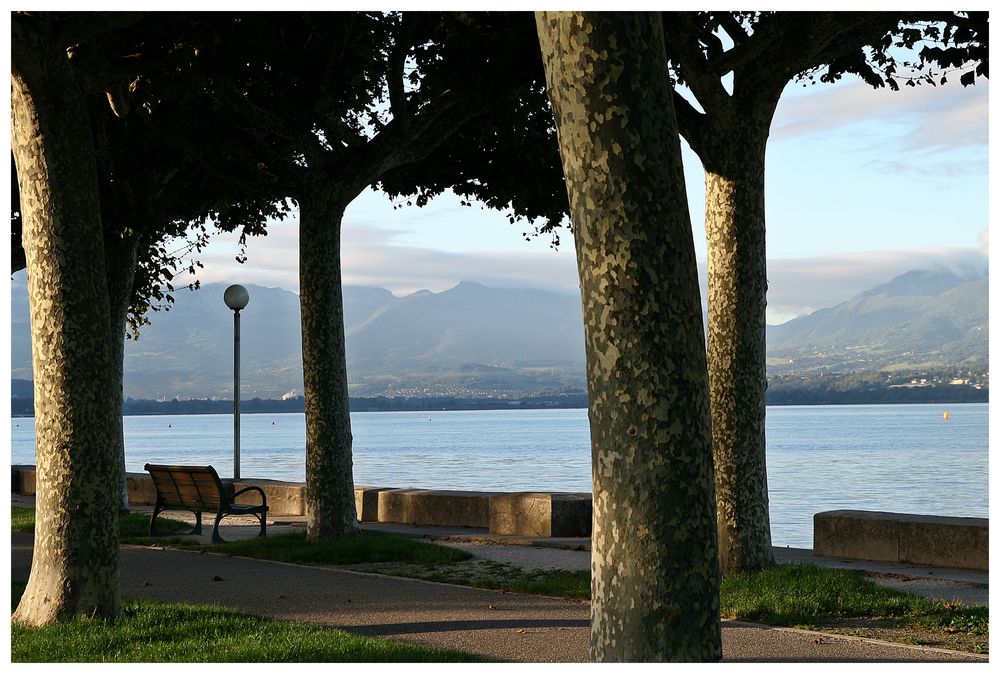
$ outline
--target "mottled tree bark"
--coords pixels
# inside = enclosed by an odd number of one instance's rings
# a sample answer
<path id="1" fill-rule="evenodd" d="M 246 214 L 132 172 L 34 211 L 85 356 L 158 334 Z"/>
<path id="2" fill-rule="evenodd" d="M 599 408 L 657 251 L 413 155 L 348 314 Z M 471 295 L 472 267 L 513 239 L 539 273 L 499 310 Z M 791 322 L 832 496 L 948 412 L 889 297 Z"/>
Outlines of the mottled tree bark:
<path id="1" fill-rule="evenodd" d="M 706 212 L 705 219 L 708 253 L 708 351 L 720 562 L 723 574 L 760 569 L 775 563 L 771 546 L 766 465 L 765 416 L 766 373 L 765 360 L 766 263 L 764 185 L 764 160 L 770 113 L 761 120 L 747 110 L 731 128 L 717 130 L 704 159 L 706 174 Z"/>
<path id="2" fill-rule="evenodd" d="M 36 26 L 45 19 L 14 17 L 12 34 L 12 145 L 17 166 L 23 221 L 22 240 L 26 255 L 32 341 L 36 432 L 37 485 L 34 551 L 29 582 L 12 620 L 33 626 L 81 615 L 114 616 L 120 613 L 116 464 L 111 428 L 116 421 L 107 400 L 114 390 L 108 338 L 109 312 L 94 150 L 87 111 L 64 52 Z"/>
<path id="3" fill-rule="evenodd" d="M 300 295 L 306 428 L 306 474 L 307 538 L 311 540 L 351 536 L 358 533 L 353 484 L 352 439 L 349 411 L 340 255 L 342 218 L 349 198 L 342 200 L 320 188 L 300 195 Z"/>
<path id="4" fill-rule="evenodd" d="M 717 661 L 721 656 L 714 490 L 706 360 L 693 241 L 681 166 L 680 149 L 658 15 L 639 13 L 539 13 L 536 18 L 559 140 L 575 236 L 584 312 L 593 467 L 592 602 L 591 660 L 598 661 Z"/>

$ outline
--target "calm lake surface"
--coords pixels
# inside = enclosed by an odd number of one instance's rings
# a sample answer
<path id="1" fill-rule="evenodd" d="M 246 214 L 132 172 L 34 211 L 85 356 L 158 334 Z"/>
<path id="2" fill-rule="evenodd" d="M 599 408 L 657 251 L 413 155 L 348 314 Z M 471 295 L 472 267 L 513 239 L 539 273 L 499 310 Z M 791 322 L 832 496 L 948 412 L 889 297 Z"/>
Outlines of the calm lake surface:
<path id="1" fill-rule="evenodd" d="M 857 509 L 974 517 L 988 517 L 988 404 L 938 405 L 795 406 L 767 408 L 768 472 L 773 543 L 782 546 L 812 547 L 812 514 L 829 509 Z M 493 491 L 591 491 L 589 434 L 586 409 L 411 412 L 369 412 L 352 414 L 355 483 L 359 485 Z M 127 470 L 142 473 L 144 463 L 212 464 L 223 477 L 232 474 L 232 417 L 228 415 L 125 416 Z M 304 414 L 255 414 L 241 416 L 241 476 L 304 482 Z M 11 463 L 34 464 L 34 419 L 15 417 L 12 421 Z"/>

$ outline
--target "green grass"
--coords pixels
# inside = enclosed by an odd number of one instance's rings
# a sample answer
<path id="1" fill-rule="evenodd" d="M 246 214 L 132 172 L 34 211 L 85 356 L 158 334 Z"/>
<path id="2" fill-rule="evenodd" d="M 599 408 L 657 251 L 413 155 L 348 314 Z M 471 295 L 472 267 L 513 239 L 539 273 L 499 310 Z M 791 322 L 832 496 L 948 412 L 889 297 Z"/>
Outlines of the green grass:
<path id="1" fill-rule="evenodd" d="M 316 565 L 343 565 L 369 563 L 406 563 L 422 565 L 445 565 L 470 559 L 472 555 L 468 552 L 406 537 L 376 532 L 363 532 L 354 538 L 311 542 L 306 541 L 304 533 L 288 533 L 219 544 L 205 545 L 189 538 L 173 537 L 148 537 L 149 513 L 131 513 L 120 517 L 120 540 L 125 543 L 168 545 L 177 547 L 293 563 Z M 31 531 L 34 526 L 34 509 L 13 506 L 12 511 L 12 528 L 16 531 Z M 157 528 L 164 533 L 178 533 L 190 530 L 191 524 L 168 519 L 161 516 L 157 520 Z"/>
<path id="2" fill-rule="evenodd" d="M 28 508 L 13 506 L 11 507 L 12 531 L 17 532 L 33 531 L 35 520 L 35 512 L 33 508 Z"/>
<path id="3" fill-rule="evenodd" d="M 295 532 L 212 545 L 191 545 L 181 542 L 183 547 L 213 552 L 300 564 L 346 565 L 368 563 L 387 563 L 398 562 L 425 565 L 448 564 L 469 559 L 473 556 L 468 552 L 406 537 L 385 533 L 364 531 L 359 535 L 348 539 L 307 541 L 304 533 Z"/>
<path id="4" fill-rule="evenodd" d="M 125 616 L 115 620 L 82 618 L 41 628 L 27 628 L 14 624 L 11 628 L 11 662 L 481 662 L 485 660 L 472 655 L 380 639 L 356 636 L 337 630 L 301 623 L 279 621 L 217 607 L 124 600 Z M 15 584 L 13 594 L 15 605 L 24 589 L 23 584 Z"/>
<path id="5" fill-rule="evenodd" d="M 128 543 L 137 542 L 141 539 L 148 541 L 149 513 L 129 513 L 119 517 L 119 531 L 120 541 Z M 31 508 L 11 506 L 12 531 L 21 532 L 33 531 L 35 524 L 35 510 Z M 157 520 L 158 529 L 164 533 L 177 533 L 189 531 L 192 525 L 160 516 Z"/>
<path id="6" fill-rule="evenodd" d="M 806 564 L 784 564 L 760 572 L 735 574 L 723 578 L 721 589 L 720 611 L 723 617 L 784 626 L 813 626 L 821 623 L 856 618 L 872 619 L 897 618 L 901 623 L 955 629 L 969 634 L 986 635 L 988 628 L 988 607 L 968 607 L 928 599 L 884 587 L 864 577 L 863 572 L 828 569 Z"/>
<path id="7" fill-rule="evenodd" d="M 512 591 L 573 599 L 586 599 L 590 597 L 590 571 L 575 571 L 553 570 L 538 574 L 527 573 L 523 577 L 511 579 L 511 582 L 503 583 L 493 586 L 484 584 L 480 586 L 494 589 L 507 589 Z"/>

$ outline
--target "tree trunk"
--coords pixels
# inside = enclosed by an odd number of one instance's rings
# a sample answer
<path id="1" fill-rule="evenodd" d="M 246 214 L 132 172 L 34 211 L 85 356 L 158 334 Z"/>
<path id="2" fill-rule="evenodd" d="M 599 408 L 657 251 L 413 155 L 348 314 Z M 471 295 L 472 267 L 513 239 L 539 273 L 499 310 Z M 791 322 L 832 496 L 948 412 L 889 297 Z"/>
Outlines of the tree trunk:
<path id="1" fill-rule="evenodd" d="M 113 394 L 109 400 L 115 420 L 112 430 L 114 451 L 117 457 L 117 480 L 119 495 L 119 512 L 126 513 L 130 510 L 125 460 L 125 450 L 123 420 L 124 395 L 123 391 L 125 334 L 137 259 L 137 241 L 134 235 L 124 235 L 112 244 L 105 244 L 105 259 L 110 310 L 110 337 L 112 376 L 115 384 Z"/>
<path id="2" fill-rule="evenodd" d="M 33 359 L 37 470 L 36 519 L 32 567 L 27 587 L 12 619 L 23 624 L 39 625 L 83 615 L 110 617 L 120 614 L 116 463 L 111 429 L 115 420 L 107 400 L 113 391 L 108 340 L 109 314 L 94 150 L 87 112 L 64 51 L 35 28 L 45 19 L 14 17 L 12 53 L 12 146 L 17 165 L 23 220 L 23 244 L 26 253 Z"/>
<path id="3" fill-rule="evenodd" d="M 307 538 L 311 540 L 352 536 L 358 533 L 353 480 L 352 439 L 349 411 L 340 255 L 341 247 L 340 237 L 343 214 L 349 199 L 340 200 L 318 189 L 300 196 L 300 294 L 306 429 L 306 472 Z"/>
<path id="4" fill-rule="evenodd" d="M 708 251 L 708 348 L 720 563 L 723 573 L 760 569 L 774 564 L 770 533 L 765 448 L 765 401 L 766 385 L 765 354 L 766 264 L 764 192 L 764 156 L 771 115 L 762 121 L 744 113 L 739 126 L 713 135 L 716 139 L 706 163 L 706 228 Z"/>
<path id="5" fill-rule="evenodd" d="M 591 660 L 598 661 L 716 661 L 720 659 L 719 586 L 707 373 L 693 241 L 682 172 L 679 144 L 658 14 L 634 13 L 539 13 L 536 18 L 568 191 L 580 274 L 585 327 L 593 469 L 592 598 Z"/>

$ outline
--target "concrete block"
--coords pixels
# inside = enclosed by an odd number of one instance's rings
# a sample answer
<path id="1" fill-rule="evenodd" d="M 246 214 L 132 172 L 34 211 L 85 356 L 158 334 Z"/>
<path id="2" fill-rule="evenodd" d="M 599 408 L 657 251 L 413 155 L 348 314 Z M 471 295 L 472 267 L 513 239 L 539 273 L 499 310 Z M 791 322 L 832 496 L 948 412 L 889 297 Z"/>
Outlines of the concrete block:
<path id="1" fill-rule="evenodd" d="M 539 537 L 581 537 L 590 535 L 592 519 L 592 501 L 589 493 L 563 493 L 529 492 L 497 494 L 489 498 L 489 527 L 491 533 Z"/>
<path id="2" fill-rule="evenodd" d="M 354 489 L 357 517 L 359 522 L 378 522 L 378 496 L 380 492 L 396 488 L 359 486 L 355 486 Z"/>
<path id="3" fill-rule="evenodd" d="M 149 474 L 147 473 L 126 473 L 126 479 L 128 490 L 128 496 L 130 505 L 151 505 L 155 504 L 156 494 L 155 486 Z"/>
<path id="4" fill-rule="evenodd" d="M 491 492 L 476 492 L 410 489 L 381 490 L 378 494 L 378 521 L 420 525 L 489 528 L 489 498 L 497 493 Z"/>
<path id="5" fill-rule="evenodd" d="M 31 495 L 36 493 L 36 470 L 34 465 L 12 465 L 12 492 L 20 494 Z"/>
<path id="6" fill-rule="evenodd" d="M 269 508 L 267 516 L 302 516 L 306 513 L 305 486 L 300 483 L 284 482 L 275 480 L 257 479 L 241 480 L 233 482 L 233 490 L 237 491 L 250 486 L 260 487 L 265 494 Z M 254 491 L 238 496 L 235 502 L 245 504 L 260 504 L 260 495 Z"/>
<path id="7" fill-rule="evenodd" d="M 898 519 L 885 517 L 886 513 L 847 510 L 820 512 L 814 515 L 814 554 L 821 556 L 894 562 L 898 561 Z"/>
<path id="8" fill-rule="evenodd" d="M 989 529 L 988 519 L 908 515 L 901 517 L 899 535 L 899 562 L 988 571 Z"/>
<path id="9" fill-rule="evenodd" d="M 854 511 L 843 510 L 818 513 L 814 516 L 814 554 L 821 556 L 979 570 L 988 571 L 988 519 L 950 517 L 882 512 Z"/>

